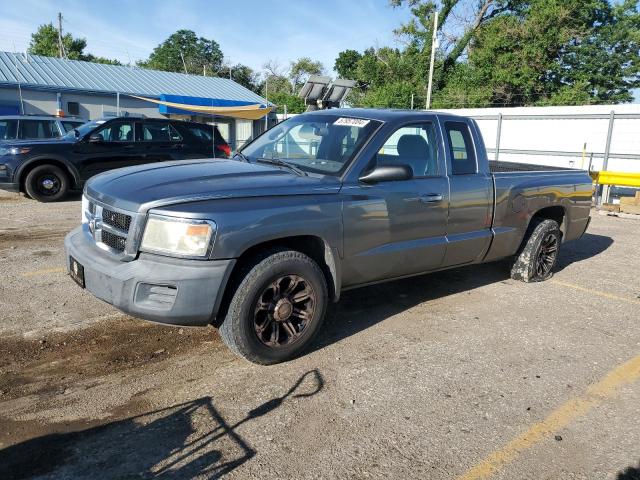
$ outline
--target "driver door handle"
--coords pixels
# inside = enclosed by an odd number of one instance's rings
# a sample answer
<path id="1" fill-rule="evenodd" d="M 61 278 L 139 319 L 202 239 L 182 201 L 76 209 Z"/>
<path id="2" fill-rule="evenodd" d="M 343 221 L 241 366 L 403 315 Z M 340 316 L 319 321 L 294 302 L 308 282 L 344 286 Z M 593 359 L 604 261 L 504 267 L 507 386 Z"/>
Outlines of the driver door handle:
<path id="1" fill-rule="evenodd" d="M 438 203 L 442 201 L 443 199 L 443 195 L 441 194 L 437 194 L 433 193 L 431 194 L 426 194 L 420 195 L 419 200 L 420 202 L 428 204 L 431 203 Z"/>

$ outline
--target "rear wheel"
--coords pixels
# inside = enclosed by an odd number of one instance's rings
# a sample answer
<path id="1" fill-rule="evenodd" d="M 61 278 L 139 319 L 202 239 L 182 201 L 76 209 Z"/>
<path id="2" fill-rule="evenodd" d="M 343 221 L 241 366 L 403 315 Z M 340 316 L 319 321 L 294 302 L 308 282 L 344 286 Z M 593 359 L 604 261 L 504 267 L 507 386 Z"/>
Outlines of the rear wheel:
<path id="1" fill-rule="evenodd" d="M 63 199 L 67 194 L 69 187 L 69 179 L 65 171 L 59 167 L 54 165 L 41 165 L 36 167 L 27 174 L 25 181 L 25 189 L 27 194 L 33 199 L 42 202 L 54 202 Z"/>
<path id="2" fill-rule="evenodd" d="M 309 257 L 300 252 L 288 250 L 269 251 L 257 258 L 242 272 L 244 276 L 235 291 L 225 319 L 220 327 L 220 333 L 223 340 L 234 353 L 252 362 L 260 364 L 273 364 L 288 360 L 300 354 L 311 342 L 319 330 L 324 317 L 328 298 L 326 280 L 319 266 Z"/>
<path id="3" fill-rule="evenodd" d="M 547 280 L 552 277 L 554 268 L 557 262 L 562 236 L 557 221 L 546 219 L 548 220 L 541 220 L 534 225 L 530 235 L 526 243 L 513 264 L 511 271 L 511 278 L 528 282 L 535 282 Z"/>

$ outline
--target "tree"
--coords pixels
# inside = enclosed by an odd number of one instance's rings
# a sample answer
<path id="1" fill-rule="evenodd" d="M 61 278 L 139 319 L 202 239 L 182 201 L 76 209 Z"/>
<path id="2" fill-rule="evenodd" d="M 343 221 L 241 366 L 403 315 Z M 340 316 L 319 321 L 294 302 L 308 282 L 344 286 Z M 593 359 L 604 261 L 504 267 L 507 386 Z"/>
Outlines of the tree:
<path id="1" fill-rule="evenodd" d="M 632 89 L 640 87 L 640 14 L 635 0 L 625 0 L 612 4 L 611 0 L 479 0 L 475 3 L 461 0 L 443 0 L 438 3 L 427 0 L 391 0 L 391 6 L 409 5 L 412 18 L 394 31 L 403 42 L 403 48 L 370 48 L 361 53 L 347 50 L 338 54 L 335 70 L 358 81 L 352 95 L 352 103 L 364 106 L 408 106 L 412 93 L 417 104 L 424 100 L 429 65 L 434 13 L 439 12 L 438 38 L 441 45 L 435 53 L 433 107 L 476 107 L 500 105 L 575 104 L 626 102 L 633 100 Z"/>
<path id="2" fill-rule="evenodd" d="M 358 63 L 362 57 L 360 53 L 354 50 L 349 49 L 339 53 L 334 65 L 334 69 L 341 78 L 352 79 L 352 80 L 357 78 L 357 71 Z"/>
<path id="3" fill-rule="evenodd" d="M 28 50 L 31 54 L 52 57 L 59 57 L 58 29 L 54 27 L 52 23 L 39 26 L 36 32 L 31 35 L 31 40 Z M 74 60 L 84 60 L 84 50 L 86 47 L 86 40 L 83 38 L 74 39 L 69 32 L 62 37 L 62 42 L 67 58 Z"/>
<path id="4" fill-rule="evenodd" d="M 272 103 L 276 105 L 276 113 L 284 113 L 284 106 L 286 105 L 288 113 L 302 113 L 307 109 L 303 99 L 293 94 L 282 92 L 277 92 L 273 94 L 270 94 L 268 100 Z"/>
<path id="5" fill-rule="evenodd" d="M 141 67 L 166 71 L 187 73 L 201 75 L 211 72 L 219 72 L 222 66 L 223 55 L 219 45 L 216 41 L 199 37 L 192 31 L 183 29 L 176 32 L 155 48 L 147 60 L 139 63 Z"/>
<path id="6" fill-rule="evenodd" d="M 607 0 L 567 0 L 561 1 L 531 0 L 518 9 L 491 21 L 477 36 L 469 53 L 468 63 L 474 70 L 473 78 L 477 85 L 489 86 L 494 91 L 490 103 L 499 105 L 572 104 L 628 102 L 633 100 L 632 89 L 640 85 L 640 14 L 636 11 L 635 2 L 628 0 L 614 7 Z"/>
<path id="7" fill-rule="evenodd" d="M 311 75 L 321 75 L 325 69 L 320 61 L 314 61 L 308 57 L 302 57 L 293 62 L 292 60 L 289 71 L 289 78 L 291 82 L 293 91 L 295 93 L 300 89 Z"/>
<path id="8" fill-rule="evenodd" d="M 123 64 L 119 61 L 115 59 L 109 59 L 104 57 L 96 56 L 95 56 L 91 54 L 86 54 L 85 56 L 84 54 L 82 59 L 89 62 L 96 63 L 112 65 L 117 65 L 119 66 Z"/>
<path id="9" fill-rule="evenodd" d="M 52 57 L 59 57 L 58 30 L 50 23 L 39 26 L 36 32 L 32 34 L 30 44 L 28 50 L 30 54 Z M 87 43 L 85 38 L 74 38 L 69 32 L 62 37 L 62 43 L 64 47 L 64 51 L 68 59 L 115 65 L 122 65 L 119 61 L 84 53 Z"/>
<path id="10" fill-rule="evenodd" d="M 245 65 L 239 64 L 224 67 L 220 73 L 220 76 L 224 76 L 225 72 L 231 71 L 231 79 L 235 82 L 252 91 L 258 93 L 260 90 L 260 82 L 257 73 L 253 71 L 253 69 Z"/>
<path id="11" fill-rule="evenodd" d="M 305 101 L 296 94 L 311 74 L 321 74 L 324 68 L 320 62 L 314 61 L 307 57 L 303 57 L 295 61 L 291 61 L 289 69 L 284 68 L 277 60 L 269 60 L 264 63 L 265 75 L 259 90 L 261 95 L 277 106 L 276 112 L 280 113 L 284 113 L 284 106 L 286 105 L 288 113 L 301 113 L 306 110 Z"/>

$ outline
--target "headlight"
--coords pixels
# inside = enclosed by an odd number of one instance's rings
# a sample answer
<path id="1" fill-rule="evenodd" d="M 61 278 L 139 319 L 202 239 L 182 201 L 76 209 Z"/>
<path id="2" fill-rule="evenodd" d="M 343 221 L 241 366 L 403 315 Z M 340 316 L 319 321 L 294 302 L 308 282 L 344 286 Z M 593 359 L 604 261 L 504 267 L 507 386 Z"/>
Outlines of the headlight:
<path id="1" fill-rule="evenodd" d="M 141 245 L 141 250 L 149 252 L 161 253 L 174 256 L 187 257 L 198 257 L 203 258 L 208 256 L 216 228 L 215 222 L 204 220 L 183 219 L 174 217 L 169 217 L 150 214 L 146 224 Z"/>
<path id="2" fill-rule="evenodd" d="M 89 212 L 89 201 L 87 197 L 83 194 L 82 196 L 81 209 L 81 224 L 88 223 L 87 213 Z"/>

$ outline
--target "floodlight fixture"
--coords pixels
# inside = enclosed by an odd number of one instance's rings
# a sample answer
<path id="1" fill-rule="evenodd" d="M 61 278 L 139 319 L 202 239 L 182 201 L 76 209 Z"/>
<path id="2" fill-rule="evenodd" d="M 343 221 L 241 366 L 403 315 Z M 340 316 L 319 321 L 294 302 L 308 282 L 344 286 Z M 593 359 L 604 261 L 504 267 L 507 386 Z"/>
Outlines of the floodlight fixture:
<path id="1" fill-rule="evenodd" d="M 326 89 L 325 94 L 322 99 L 324 105 L 325 103 L 329 108 L 339 106 L 350 91 L 355 86 L 356 82 L 353 80 L 341 79 L 339 78 L 334 80 L 330 86 Z"/>
<path id="2" fill-rule="evenodd" d="M 351 89 L 355 86 L 356 82 L 352 80 L 340 79 L 332 80 L 329 76 L 311 75 L 300 91 L 298 95 L 304 99 L 308 111 L 338 107 L 347 95 Z"/>

